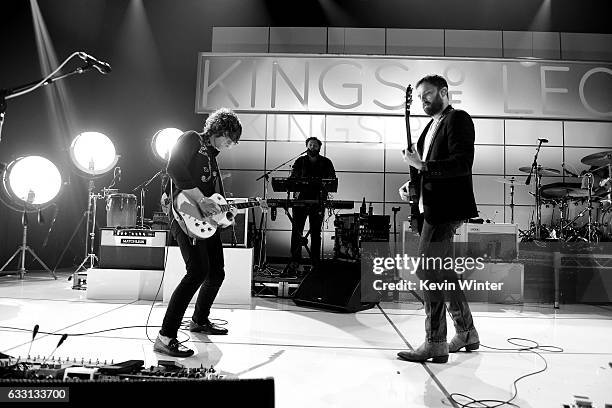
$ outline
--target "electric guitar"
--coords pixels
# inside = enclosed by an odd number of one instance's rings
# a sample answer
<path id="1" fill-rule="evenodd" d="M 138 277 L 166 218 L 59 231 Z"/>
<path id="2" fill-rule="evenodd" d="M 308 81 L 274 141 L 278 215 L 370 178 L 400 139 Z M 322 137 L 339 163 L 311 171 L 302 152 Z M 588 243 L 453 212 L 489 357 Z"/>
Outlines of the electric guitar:
<path id="1" fill-rule="evenodd" d="M 410 167 L 410 178 L 408 189 L 409 200 L 411 212 L 410 223 L 412 230 L 416 232 L 418 229 L 418 220 L 420 216 L 420 213 L 418 205 L 419 199 L 416 192 L 415 182 L 416 170 Z M 407 140 L 407 150 L 412 153 L 412 146 L 410 122 L 410 112 L 412 101 L 412 88 L 410 84 L 406 87 L 405 100 L 405 120 Z"/>
<path id="2" fill-rule="evenodd" d="M 250 200 L 246 202 L 236 203 L 230 203 L 221 195 L 216 193 L 208 197 L 220 206 L 220 212 L 207 217 L 202 216 L 198 203 L 185 193 L 181 191 L 175 199 L 172 208 L 172 212 L 175 219 L 179 224 L 182 230 L 190 237 L 196 239 L 205 239 L 211 237 L 216 231 L 218 227 L 226 228 L 234 223 L 234 215 L 231 209 L 240 209 L 256 207 L 260 207 L 266 212 L 268 208 L 266 201 L 262 199 Z"/>

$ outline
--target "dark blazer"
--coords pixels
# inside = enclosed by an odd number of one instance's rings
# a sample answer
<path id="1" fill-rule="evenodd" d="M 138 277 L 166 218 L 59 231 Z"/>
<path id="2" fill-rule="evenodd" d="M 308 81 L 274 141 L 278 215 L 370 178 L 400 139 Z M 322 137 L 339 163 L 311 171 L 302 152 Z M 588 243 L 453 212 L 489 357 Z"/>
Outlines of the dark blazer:
<path id="1" fill-rule="evenodd" d="M 473 122 L 469 114 L 462 110 L 455 110 L 449 105 L 444 112 L 444 115 L 433 138 L 428 154 L 424 159 L 428 170 L 419 172 L 414 167 L 410 168 L 411 179 L 416 188 L 417 198 L 423 191 L 424 218 L 431 224 L 438 224 L 469 219 L 478 215 L 473 191 L 472 178 L 472 168 L 474 157 L 474 145 L 475 135 Z M 432 119 L 423 131 L 417 143 L 417 149 L 422 158 L 425 137 L 433 121 Z"/>

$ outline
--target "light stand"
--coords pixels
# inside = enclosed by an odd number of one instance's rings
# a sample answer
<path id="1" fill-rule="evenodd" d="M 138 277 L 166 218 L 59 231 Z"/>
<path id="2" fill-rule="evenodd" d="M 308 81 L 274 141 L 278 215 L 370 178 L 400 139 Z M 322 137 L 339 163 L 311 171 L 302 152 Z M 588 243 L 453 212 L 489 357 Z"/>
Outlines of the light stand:
<path id="1" fill-rule="evenodd" d="M 24 207 L 22 218 L 22 228 L 23 226 L 22 243 L 16 251 L 4 265 L 0 269 L 1 272 L 8 266 L 17 255 L 20 255 L 19 267 L 19 279 L 24 279 L 25 274 L 27 271 L 25 267 L 26 252 L 29 252 L 36 261 L 48 272 L 52 275 L 54 279 L 58 279 L 54 272 L 50 270 L 47 266 L 27 244 L 27 235 L 28 225 L 27 214 Z"/>
<path id="2" fill-rule="evenodd" d="M 79 266 L 73 273 L 72 277 L 73 283 L 72 289 L 84 289 L 81 284 L 78 278 L 78 274 L 82 269 L 92 269 L 98 260 L 97 256 L 95 254 L 96 217 L 97 211 L 97 201 L 101 196 L 98 194 L 94 194 L 95 185 L 93 180 L 89 180 L 88 197 L 88 204 L 86 214 L 86 222 L 85 257 Z M 89 261 L 89 268 L 85 266 Z"/>

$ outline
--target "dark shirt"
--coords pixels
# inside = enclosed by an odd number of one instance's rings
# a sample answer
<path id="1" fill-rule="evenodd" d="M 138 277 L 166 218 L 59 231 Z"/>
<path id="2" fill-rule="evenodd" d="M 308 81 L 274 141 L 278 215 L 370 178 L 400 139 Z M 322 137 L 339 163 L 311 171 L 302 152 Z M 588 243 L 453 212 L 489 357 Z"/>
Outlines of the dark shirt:
<path id="1" fill-rule="evenodd" d="M 175 197 L 180 190 L 185 190 L 197 187 L 207 198 L 216 192 L 220 192 L 217 182 L 219 178 L 219 170 L 216 157 L 220 152 L 210 145 L 206 145 L 204 136 L 194 131 L 189 131 L 181 135 L 172 151 L 171 157 L 167 166 L 167 171 L 174 183 L 175 188 L 173 192 Z"/>
<path id="2" fill-rule="evenodd" d="M 293 165 L 290 177 L 299 177 L 306 178 L 304 177 L 323 178 L 336 178 L 335 170 L 331 161 L 331 160 L 323 156 L 319 155 L 317 159 L 313 161 L 307 156 L 302 156 L 297 159 Z M 311 192 L 302 192 L 298 195 L 298 199 L 317 199 L 319 194 L 315 191 Z"/>

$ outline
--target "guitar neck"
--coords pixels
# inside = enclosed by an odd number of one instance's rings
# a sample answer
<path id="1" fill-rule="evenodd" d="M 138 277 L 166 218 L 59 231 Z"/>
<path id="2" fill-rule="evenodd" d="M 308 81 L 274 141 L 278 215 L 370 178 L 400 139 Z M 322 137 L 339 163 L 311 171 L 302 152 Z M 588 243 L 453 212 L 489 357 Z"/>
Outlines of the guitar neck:
<path id="1" fill-rule="evenodd" d="M 242 209 L 255 207 L 260 206 L 260 202 L 256 201 L 248 201 L 250 202 L 246 202 L 229 204 L 220 205 L 219 208 L 220 206 L 221 211 L 225 212 L 230 210 L 230 208 Z"/>
<path id="2" fill-rule="evenodd" d="M 408 151 L 412 151 L 411 129 L 410 126 L 410 111 L 408 108 L 405 112 L 406 136 L 407 134 L 407 147 Z"/>

